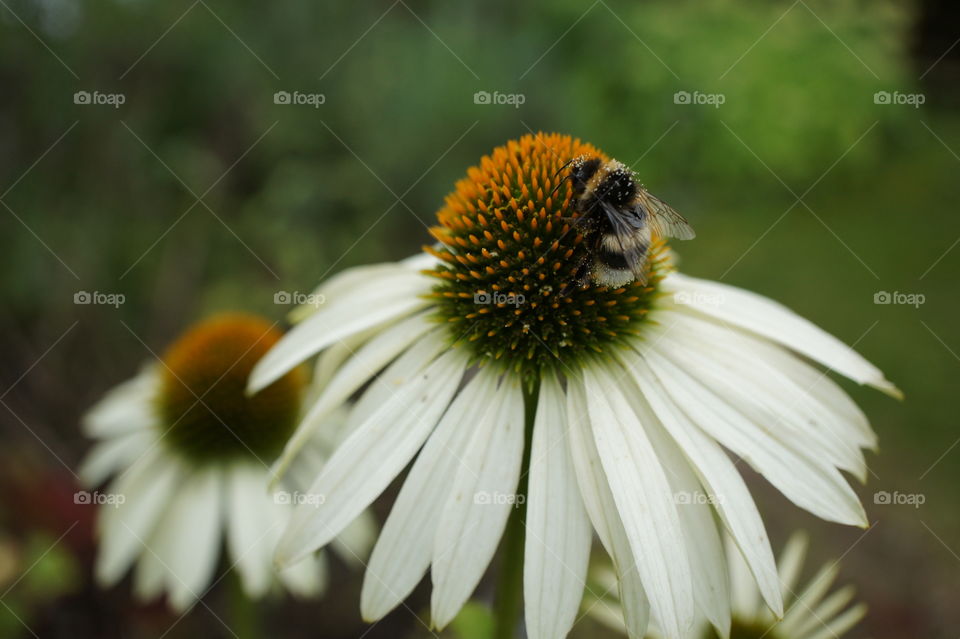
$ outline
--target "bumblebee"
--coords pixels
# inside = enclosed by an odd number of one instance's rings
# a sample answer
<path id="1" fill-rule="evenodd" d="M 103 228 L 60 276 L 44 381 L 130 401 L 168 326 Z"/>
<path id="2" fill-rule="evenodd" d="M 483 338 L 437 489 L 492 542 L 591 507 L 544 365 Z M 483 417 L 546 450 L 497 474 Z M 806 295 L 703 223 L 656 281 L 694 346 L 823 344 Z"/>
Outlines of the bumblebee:
<path id="1" fill-rule="evenodd" d="M 574 282 L 566 287 L 565 292 L 593 281 L 597 285 L 618 288 L 635 281 L 645 284 L 647 280 L 647 258 L 653 239 L 669 237 L 684 240 L 695 238 L 694 230 L 683 217 L 663 201 L 649 193 L 637 180 L 632 170 L 616 160 L 604 161 L 598 157 L 578 156 L 561 168 L 561 172 L 569 167 L 568 179 L 573 190 L 573 208 L 577 215 L 572 224 L 584 233 L 589 251 L 587 256 L 577 269 Z"/>

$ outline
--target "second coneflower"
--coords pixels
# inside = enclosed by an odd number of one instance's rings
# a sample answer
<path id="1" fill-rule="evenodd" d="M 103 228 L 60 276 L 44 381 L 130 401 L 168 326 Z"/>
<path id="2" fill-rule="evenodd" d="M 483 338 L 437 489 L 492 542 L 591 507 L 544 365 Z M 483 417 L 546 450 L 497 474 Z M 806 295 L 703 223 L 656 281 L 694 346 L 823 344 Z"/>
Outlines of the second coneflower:
<path id="1" fill-rule="evenodd" d="M 534 639 L 565 636 L 574 623 L 583 590 L 593 530 L 614 561 L 629 633 L 641 638 L 651 611 L 667 637 L 684 637 L 700 610 L 723 634 L 730 625 L 730 596 L 719 522 L 736 543 L 769 607 L 778 615 L 783 609 L 775 562 L 757 508 L 724 447 L 737 454 L 798 505 L 827 520 L 865 526 L 862 506 L 840 471 L 863 478 L 867 469 L 860 449 L 875 446 L 875 437 L 861 411 L 835 383 L 805 361 L 814 360 L 857 382 L 897 395 L 880 371 L 842 343 L 775 302 L 739 289 L 674 273 L 662 238 L 654 238 L 643 278 L 618 288 L 571 285 L 590 250 L 582 227 L 574 226 L 573 185 L 562 169 L 575 157 L 609 158 L 595 148 L 563 135 L 534 135 L 497 148 L 459 182 L 439 214 L 438 246 L 404 262 L 349 269 L 320 287 L 328 305 L 303 319 L 253 370 L 250 389 L 263 388 L 321 350 L 321 365 L 337 369 L 288 444 L 278 473 L 323 419 L 369 382 L 352 413 L 349 435 L 314 481 L 310 491 L 323 496 L 320 507 L 298 508 L 279 545 L 279 563 L 292 564 L 329 542 L 415 460 L 377 542 L 366 573 L 361 604 L 365 619 L 379 619 L 400 603 L 430 569 L 433 625 L 441 628 L 451 621 L 477 586 L 505 533 L 504 583 L 521 564 L 527 633 Z M 510 625 L 509 601 L 497 622 Z"/>

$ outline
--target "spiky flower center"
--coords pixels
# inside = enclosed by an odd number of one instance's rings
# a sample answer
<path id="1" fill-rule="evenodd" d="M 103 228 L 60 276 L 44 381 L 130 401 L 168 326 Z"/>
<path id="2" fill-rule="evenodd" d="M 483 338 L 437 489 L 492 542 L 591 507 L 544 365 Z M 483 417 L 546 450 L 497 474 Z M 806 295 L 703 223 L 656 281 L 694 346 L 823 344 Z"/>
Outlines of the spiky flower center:
<path id="1" fill-rule="evenodd" d="M 254 365 L 281 337 L 281 333 L 260 317 L 240 314 L 226 314 L 213 317 L 193 326 L 169 347 L 163 359 L 162 378 L 157 403 L 166 434 L 162 440 L 177 452 L 195 461 L 212 461 L 243 457 L 256 457 L 267 464 L 278 454 L 295 426 L 305 381 L 302 369 L 296 369 L 250 398 L 245 393 L 247 378 Z"/>
<path id="2" fill-rule="evenodd" d="M 501 363 L 528 379 L 535 379 L 545 367 L 575 367 L 582 358 L 601 353 L 639 331 L 655 297 L 658 284 L 669 265 L 663 245 L 658 243 L 649 253 L 648 284 L 633 282 L 616 289 L 590 284 L 582 288 L 575 285 L 578 268 L 591 258 L 583 228 L 571 225 L 576 215 L 571 184 L 563 167 L 580 156 L 610 159 L 593 146 L 559 134 L 528 135 L 497 148 L 459 181 L 438 214 L 439 225 L 431 231 L 442 247 L 424 247 L 442 261 L 430 274 L 440 280 L 433 290 L 440 318 L 449 323 L 453 342 L 469 344 L 478 360 Z"/>

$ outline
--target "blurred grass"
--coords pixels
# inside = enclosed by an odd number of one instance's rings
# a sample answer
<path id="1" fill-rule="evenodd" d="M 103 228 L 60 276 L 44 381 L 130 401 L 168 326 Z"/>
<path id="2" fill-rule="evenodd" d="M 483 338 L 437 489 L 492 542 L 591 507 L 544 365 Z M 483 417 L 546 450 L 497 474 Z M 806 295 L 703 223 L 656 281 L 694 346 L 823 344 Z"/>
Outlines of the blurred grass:
<path id="1" fill-rule="evenodd" d="M 12 0 L 0 13 L 0 198 L 11 210 L 0 210 L 1 289 L 5 395 L 7 451 L 43 474 L 75 465 L 86 445 L 77 433 L 77 417 L 102 391 L 128 376 L 189 321 L 211 311 L 239 307 L 280 319 L 288 309 L 272 302 L 276 290 L 307 291 L 323 276 L 357 264 L 406 256 L 428 240 L 426 228 L 452 182 L 494 146 L 532 130 L 558 130 L 586 138 L 637 169 L 648 187 L 687 214 L 699 233 L 696 241 L 676 246 L 686 272 L 747 287 L 782 301 L 859 349 L 907 393 L 903 404 L 848 384 L 881 435 L 882 454 L 870 460 L 875 475 L 861 491 L 876 528 L 844 558 L 844 577 L 858 585 L 875 612 L 856 637 L 934 636 L 960 622 L 946 594 L 957 576 L 960 527 L 953 488 L 960 475 L 960 447 L 948 451 L 956 439 L 954 402 L 960 341 L 955 277 L 960 251 L 946 253 L 960 233 L 956 210 L 960 117 L 920 75 L 929 63 L 908 56 L 917 6 L 895 2 L 555 2 L 531 6 L 500 1 L 467 5 L 431 2 L 306 5 L 285 0 L 264 7 L 142 0 L 66 3 Z M 861 533 L 818 524 L 758 483 L 777 540 L 795 525 L 814 529 L 822 557 L 842 555 Z M 875 490 L 925 493 L 923 510 L 872 504 Z M 127 100 L 120 109 L 73 104 L 74 91 L 122 92 Z M 77 290 L 124 293 L 127 302 L 118 308 L 73 305 Z M 919 308 L 874 305 L 876 291 L 923 293 L 927 302 Z M 923 108 L 873 104 L 879 90 L 926 93 Z M 473 104 L 479 90 L 525 94 L 522 108 Z M 321 108 L 273 104 L 279 90 L 325 94 Z M 721 108 L 674 104 L 676 91 L 725 94 Z M 33 528 L 6 511 L 6 524 L 28 538 Z"/>

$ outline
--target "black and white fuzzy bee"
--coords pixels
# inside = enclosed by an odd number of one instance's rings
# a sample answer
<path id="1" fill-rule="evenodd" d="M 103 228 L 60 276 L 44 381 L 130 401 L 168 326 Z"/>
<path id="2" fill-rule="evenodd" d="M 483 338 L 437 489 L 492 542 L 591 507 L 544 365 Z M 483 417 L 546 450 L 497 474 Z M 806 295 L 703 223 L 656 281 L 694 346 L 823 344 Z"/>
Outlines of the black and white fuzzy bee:
<path id="1" fill-rule="evenodd" d="M 654 237 L 671 237 L 683 240 L 695 238 L 694 230 L 684 218 L 668 205 L 648 192 L 638 183 L 632 170 L 616 160 L 604 161 L 597 157 L 579 156 L 560 169 L 570 168 L 568 176 L 573 190 L 573 208 L 578 214 L 574 227 L 582 227 L 589 252 L 588 256 L 578 268 L 574 283 L 565 287 L 568 291 L 592 281 L 598 285 L 618 288 L 635 281 L 645 284 L 647 280 L 647 256 Z"/>

